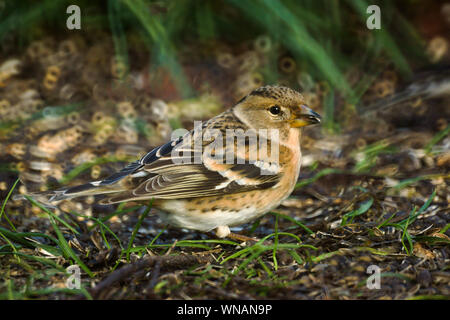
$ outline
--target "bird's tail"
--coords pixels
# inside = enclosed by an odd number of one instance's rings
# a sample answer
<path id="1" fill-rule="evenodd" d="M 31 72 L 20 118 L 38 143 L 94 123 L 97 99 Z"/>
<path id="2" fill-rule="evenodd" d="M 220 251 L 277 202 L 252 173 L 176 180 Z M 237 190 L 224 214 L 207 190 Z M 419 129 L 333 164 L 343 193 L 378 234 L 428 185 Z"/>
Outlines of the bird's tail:
<path id="1" fill-rule="evenodd" d="M 80 185 L 56 190 L 50 191 L 31 193 L 29 195 L 42 204 L 48 207 L 54 207 L 54 203 L 64 200 L 84 196 L 99 195 L 104 194 L 115 193 L 120 192 L 126 190 L 122 184 L 108 185 L 100 185 L 100 181 L 95 181 Z M 16 200 L 25 199 L 24 195 L 15 195 L 12 200 Z"/>
<path id="2" fill-rule="evenodd" d="M 115 173 L 103 180 L 89 182 L 81 185 L 45 192 L 30 193 L 29 195 L 47 207 L 54 207 L 53 203 L 63 200 L 84 196 L 118 193 L 126 190 L 127 177 L 132 177 L 133 172 L 139 169 L 142 165 L 139 161 L 137 161 L 130 164 L 118 172 Z M 15 195 L 12 200 L 20 200 L 25 198 L 24 195 Z"/>

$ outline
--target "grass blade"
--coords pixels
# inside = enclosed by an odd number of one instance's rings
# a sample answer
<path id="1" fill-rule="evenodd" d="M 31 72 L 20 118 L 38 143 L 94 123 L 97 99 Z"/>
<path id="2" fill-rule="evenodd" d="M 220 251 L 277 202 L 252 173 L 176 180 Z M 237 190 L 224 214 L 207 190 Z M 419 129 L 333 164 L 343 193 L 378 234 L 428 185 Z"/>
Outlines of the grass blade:
<path id="1" fill-rule="evenodd" d="M 139 218 L 138 222 L 137 222 L 133 231 L 129 242 L 127 247 L 127 251 L 126 258 L 129 263 L 130 250 L 132 247 L 132 245 L 139 229 L 144 219 L 146 218 L 150 211 L 152 207 L 152 204 L 153 200 L 152 200 L 144 211 Z"/>
<path id="2" fill-rule="evenodd" d="M 45 212 L 54 219 L 58 221 L 75 234 L 79 234 L 80 233 L 76 230 L 65 221 L 52 212 L 47 208 L 42 205 L 38 202 L 29 196 L 27 195 L 23 196 L 29 201 L 33 204 L 32 205 L 36 206 Z"/>
<path id="3" fill-rule="evenodd" d="M 3 215 L 4 215 L 9 224 L 14 231 L 16 231 L 15 227 L 14 226 L 7 216 L 5 212 L 5 210 L 6 204 L 9 199 L 10 198 L 12 193 L 16 186 L 19 181 L 19 179 L 17 179 L 11 188 L 3 202 L 0 212 L 0 222 Z"/>

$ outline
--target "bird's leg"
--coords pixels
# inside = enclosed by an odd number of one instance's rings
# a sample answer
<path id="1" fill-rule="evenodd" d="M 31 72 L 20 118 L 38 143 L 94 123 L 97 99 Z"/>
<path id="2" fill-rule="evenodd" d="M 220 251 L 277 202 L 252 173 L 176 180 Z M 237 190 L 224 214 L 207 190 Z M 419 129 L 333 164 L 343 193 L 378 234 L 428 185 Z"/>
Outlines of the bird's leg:
<path id="1" fill-rule="evenodd" d="M 228 226 L 218 226 L 215 231 L 218 238 L 228 238 L 234 240 L 236 240 L 242 242 L 256 242 L 260 240 L 256 238 L 253 238 L 231 232 Z"/>

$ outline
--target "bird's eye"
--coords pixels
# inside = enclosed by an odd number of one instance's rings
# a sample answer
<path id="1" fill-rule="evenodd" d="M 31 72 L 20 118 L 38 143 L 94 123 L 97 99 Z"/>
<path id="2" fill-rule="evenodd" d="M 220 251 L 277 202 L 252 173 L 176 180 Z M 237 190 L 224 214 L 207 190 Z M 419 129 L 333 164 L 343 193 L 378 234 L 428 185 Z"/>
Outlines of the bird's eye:
<path id="1" fill-rule="evenodd" d="M 279 106 L 275 105 L 269 108 L 269 112 L 274 115 L 276 115 L 280 114 L 281 110 L 281 108 Z"/>

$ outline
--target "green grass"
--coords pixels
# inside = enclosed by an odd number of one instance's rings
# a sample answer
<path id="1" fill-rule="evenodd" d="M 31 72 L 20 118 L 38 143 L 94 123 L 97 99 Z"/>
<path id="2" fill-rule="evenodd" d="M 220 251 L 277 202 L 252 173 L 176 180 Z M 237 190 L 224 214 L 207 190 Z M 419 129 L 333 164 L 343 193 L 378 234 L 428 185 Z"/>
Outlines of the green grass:
<path id="1" fill-rule="evenodd" d="M 353 152 L 354 157 L 359 154 L 363 154 L 361 158 L 356 164 L 353 170 L 356 172 L 368 172 L 374 167 L 379 156 L 385 154 L 394 154 L 398 151 L 397 148 L 390 145 L 389 141 L 385 140 L 381 140 L 365 147 L 361 151 L 357 150 Z"/>
<path id="2" fill-rule="evenodd" d="M 239 258 L 240 260 L 244 259 L 232 273 L 235 274 L 242 270 L 250 263 L 256 260 L 259 264 L 258 258 L 260 258 L 267 252 L 272 252 L 272 256 L 275 270 L 277 269 L 276 254 L 278 250 L 286 250 L 299 263 L 304 263 L 304 261 L 297 253 L 293 253 L 297 249 L 308 249 L 317 250 L 317 248 L 308 244 L 302 244 L 299 237 L 291 233 L 281 232 L 275 232 L 264 237 L 254 244 L 244 248 L 223 259 L 220 264 L 223 264 L 230 260 Z M 283 235 L 291 237 L 295 239 L 297 243 L 279 243 L 278 237 Z M 273 244 L 264 244 L 266 240 L 267 240 L 273 237 L 275 240 Z"/>
<path id="3" fill-rule="evenodd" d="M 71 295 L 79 295 L 84 296 L 87 300 L 92 300 L 92 297 L 84 286 L 79 289 L 72 289 L 51 287 L 42 289 L 36 288 L 40 285 L 35 282 L 50 281 L 53 276 L 63 274 L 65 273 L 65 269 L 54 269 L 50 268 L 45 270 L 45 272 L 33 272 L 27 279 L 25 285 L 16 284 L 13 278 L 9 276 L 5 279 L 4 284 L 0 283 L 0 299 L 3 300 L 7 299 L 12 300 L 24 299 L 25 300 L 44 297 L 46 296 L 62 294 Z"/>
<path id="4" fill-rule="evenodd" d="M 2 206 L 0 210 L 0 222 L 3 216 L 13 230 L 15 231 L 16 229 L 8 217 L 5 211 L 6 204 L 10 198 L 15 188 L 20 180 L 18 179 L 14 182 L 13 186 L 10 189 L 7 195 L 2 204 Z"/>
<path id="5" fill-rule="evenodd" d="M 130 249 L 132 248 L 133 244 L 133 242 L 141 225 L 143 221 L 148 215 L 152 207 L 152 202 L 154 201 L 150 201 L 150 202 L 145 210 L 141 215 L 139 218 L 139 219 L 134 228 L 127 247 L 126 254 L 126 258 L 129 263 L 130 260 Z"/>
<path id="6" fill-rule="evenodd" d="M 82 259 L 86 258 L 75 253 L 66 240 L 68 234 L 76 235 L 79 227 L 65 220 L 72 215 L 94 222 L 90 230 L 96 229 L 100 231 L 105 247 L 110 248 L 114 245 L 110 240 L 114 238 L 122 251 L 113 268 L 109 268 L 109 272 L 115 271 L 123 257 L 128 257 L 132 253 L 141 255 L 151 250 L 155 255 L 179 254 L 186 251 L 200 254 L 214 251 L 216 263 L 203 266 L 194 266 L 185 270 L 185 274 L 194 277 L 193 281 L 199 285 L 213 281 L 219 281 L 224 288 L 236 276 L 245 277 L 257 295 L 263 297 L 276 288 L 282 289 L 291 286 L 297 286 L 299 280 L 289 280 L 276 272 L 280 269 L 279 254 L 286 253 L 297 265 L 318 264 L 337 255 L 348 255 L 347 247 L 328 252 L 302 241 L 298 232 L 294 233 L 283 231 L 297 229 L 308 238 L 313 232 L 300 222 L 286 215 L 274 212 L 270 214 L 274 216 L 273 232 L 256 242 L 243 247 L 239 243 L 224 239 L 182 240 L 169 243 L 156 243 L 164 230 L 154 237 L 148 245 L 134 245 L 137 233 L 150 210 L 151 203 L 140 215 L 125 249 L 120 239 L 111 229 L 108 224 L 110 218 L 139 208 L 139 206 L 124 209 L 123 204 L 114 212 L 103 218 L 90 217 L 79 213 L 62 214 L 58 216 L 29 197 L 31 203 L 43 211 L 51 226 L 50 230 L 56 237 L 41 232 L 19 232 L 0 226 L 0 233 L 7 244 L 0 246 L 0 258 L 11 257 L 12 261 L 9 268 L 16 264 L 28 273 L 27 284 L 18 283 L 16 279 L 7 273 L 4 281 L 0 283 L 0 299 L 32 299 L 37 297 L 69 295 L 80 295 L 88 299 L 92 298 L 86 288 L 86 282 L 80 290 L 71 290 L 59 287 L 44 287 L 37 285 L 36 281 L 53 281 L 52 275 L 64 280 L 67 276 L 64 265 L 75 262 L 83 269 L 84 273 L 94 279 L 98 277 L 97 272 L 90 270 L 84 263 Z M 406 253 L 411 255 L 414 241 L 437 245 L 448 245 L 449 241 L 443 238 L 424 236 L 411 236 L 408 230 L 421 214 L 425 213 L 432 203 L 437 193 L 433 192 L 422 206 L 413 208 L 407 218 L 393 224 L 389 218 L 378 224 L 377 228 L 392 226 L 401 232 L 400 242 Z M 362 189 L 363 194 L 357 197 L 360 202 L 356 209 L 345 214 L 346 224 L 353 223 L 353 219 L 367 212 L 373 205 L 374 199 L 367 195 L 367 190 Z M 155 284 L 153 291 L 158 294 L 169 295 L 183 287 L 182 283 L 172 283 L 163 279 Z M 356 246 L 351 248 L 352 252 L 366 252 L 372 255 L 387 256 L 399 254 L 382 248 L 373 248 L 366 246 Z M 397 273 L 384 272 L 381 277 L 395 277 L 409 282 L 409 276 Z M 32 253 L 28 249 L 37 249 L 40 254 Z M 46 240 L 47 244 L 40 243 L 42 238 Z M 428 297 L 417 296 L 420 300 Z M 279 228 L 283 221 L 283 229 Z M 56 256 L 64 259 L 55 259 Z"/>
<path id="7" fill-rule="evenodd" d="M 357 209 L 345 214 L 342 219 L 341 226 L 344 226 L 352 223 L 355 217 L 361 215 L 365 213 L 372 207 L 374 200 L 373 198 L 369 198 L 369 199 L 363 202 Z"/>
<path id="8" fill-rule="evenodd" d="M 44 233 L 36 232 L 18 232 L 16 229 L 10 230 L 0 226 L 0 236 L 7 244 L 0 247 L 0 257 L 13 255 L 13 264 L 20 266 L 30 274 L 26 285 L 21 288 L 17 288 L 12 277 L 8 274 L 3 284 L 0 284 L 0 299 L 27 299 L 36 296 L 42 296 L 60 293 L 75 295 L 79 294 L 83 295 L 88 299 L 93 299 L 84 287 L 77 289 L 56 288 L 36 289 L 31 288 L 36 279 L 45 279 L 49 273 L 67 277 L 66 269 L 61 265 L 53 260 L 56 257 L 71 259 L 91 277 L 95 274 L 89 269 L 71 248 L 64 236 L 62 231 L 58 225 L 57 221 L 72 231 L 77 232 L 63 220 L 31 198 L 27 196 L 26 197 L 30 202 L 48 214 L 48 218 L 57 237 L 56 238 Z M 46 257 L 39 256 L 35 253 L 29 254 L 21 251 L 26 248 L 33 248 Z M 49 240 L 55 245 L 44 244 L 35 239 L 42 238 Z M 30 262 L 38 263 L 42 266 L 38 269 L 31 266 Z M 11 194 L 5 199 L 2 209 L 2 213 Z M 2 293 L 2 286 L 7 290 Z M 13 191 L 17 181 L 11 189 Z"/>
<path id="9" fill-rule="evenodd" d="M 301 188 L 310 184 L 316 181 L 322 177 L 325 176 L 332 174 L 335 174 L 344 173 L 344 171 L 339 169 L 329 168 L 325 168 L 314 175 L 313 177 L 309 178 L 303 179 L 295 185 L 295 189 Z"/>
<path id="10" fill-rule="evenodd" d="M 288 215 L 283 214 L 276 212 L 270 212 L 270 214 L 274 215 L 278 222 L 278 218 L 281 218 L 287 220 L 291 222 L 297 226 L 303 229 L 310 235 L 314 233 L 314 232 L 305 225 L 304 224 Z"/>
<path id="11" fill-rule="evenodd" d="M 426 153 L 430 153 L 432 149 L 437 143 L 450 134 L 450 125 L 447 126 L 447 127 L 436 134 L 425 147 L 425 151 Z"/>
<path id="12" fill-rule="evenodd" d="M 100 219 L 94 217 L 88 216 L 74 212 L 71 212 L 71 214 L 90 220 L 94 221 L 94 225 L 90 227 L 91 230 L 97 227 L 99 228 L 104 242 L 106 247 L 109 249 L 111 248 L 107 239 L 106 238 L 105 230 L 114 237 L 118 244 L 121 249 L 124 249 L 121 241 L 117 235 L 104 223 L 107 220 L 103 221 Z"/>
<path id="13" fill-rule="evenodd" d="M 94 273 L 88 268 L 72 249 L 69 245 L 56 221 L 60 222 L 63 225 L 70 230 L 75 234 L 79 234 L 80 233 L 62 219 L 46 208 L 44 207 L 29 196 L 25 196 L 32 204 L 32 205 L 36 206 L 48 214 L 48 217 L 53 229 L 57 236 L 58 241 L 58 245 L 63 255 L 67 259 L 71 259 L 83 269 L 90 277 L 94 277 Z"/>
<path id="14" fill-rule="evenodd" d="M 27 195 L 24 196 L 32 205 L 37 207 L 48 214 L 53 220 L 57 220 L 59 222 L 74 233 L 75 234 L 79 234 L 79 233 L 76 229 L 64 220 L 58 216 L 50 210 L 37 201 L 35 200 L 31 197 Z"/>
<path id="15" fill-rule="evenodd" d="M 414 206 L 407 218 L 397 223 L 390 222 L 394 215 L 384 221 L 377 226 L 377 228 L 383 228 L 381 227 L 391 226 L 402 232 L 401 238 L 400 240 L 404 249 L 408 255 L 411 255 L 413 251 L 413 243 L 414 237 L 412 237 L 408 231 L 408 227 L 422 214 L 426 211 L 426 210 L 431 204 L 433 200 L 436 195 L 436 191 L 433 192 L 425 203 L 419 208 L 416 206 Z"/>
<path id="16" fill-rule="evenodd" d="M 133 252 L 141 254 L 147 251 L 145 249 L 165 249 L 162 253 L 166 253 L 169 249 L 177 247 L 196 248 L 204 249 L 209 251 L 211 248 L 210 244 L 220 244 L 227 245 L 238 246 L 239 244 L 233 241 L 228 240 L 216 239 L 208 239 L 206 240 L 183 240 L 177 241 L 173 243 L 163 244 L 154 244 L 153 241 L 149 244 L 145 246 L 136 246 L 129 249 L 129 252 Z"/>
<path id="17" fill-rule="evenodd" d="M 439 231 L 441 233 L 445 233 L 449 228 L 450 230 L 450 224 L 449 222 L 446 226 Z"/>

